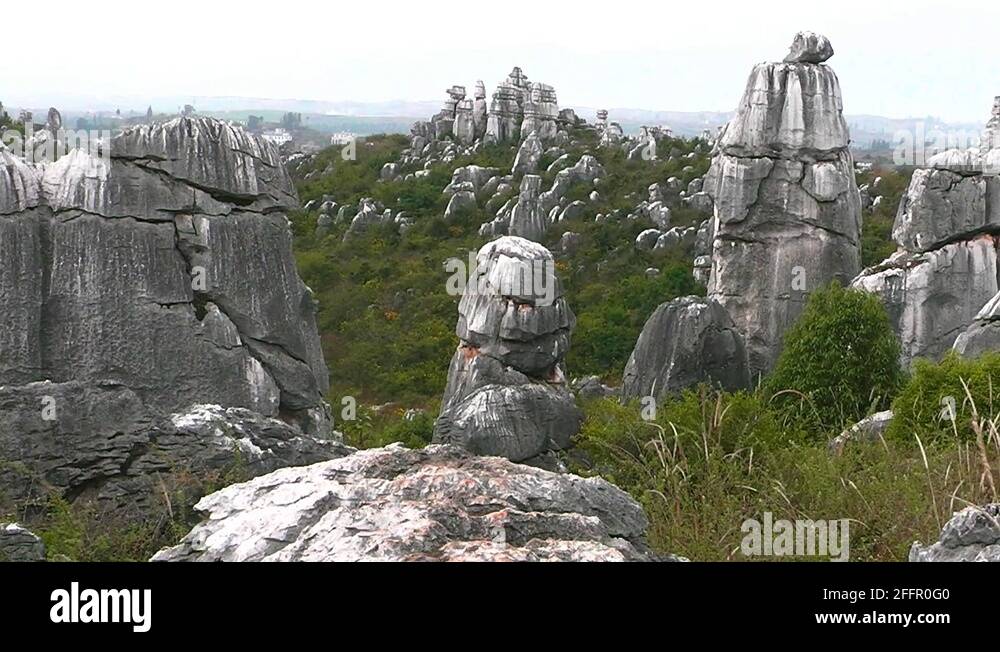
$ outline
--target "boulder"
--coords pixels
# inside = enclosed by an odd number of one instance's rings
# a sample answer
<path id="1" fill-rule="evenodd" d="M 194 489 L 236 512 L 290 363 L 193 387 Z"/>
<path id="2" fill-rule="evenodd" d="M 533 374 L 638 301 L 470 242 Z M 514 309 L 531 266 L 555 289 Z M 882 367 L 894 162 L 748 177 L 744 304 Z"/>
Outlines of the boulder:
<path id="1" fill-rule="evenodd" d="M 943 527 L 938 541 L 927 546 L 915 541 L 910 550 L 909 562 L 964 562 L 975 561 L 1000 562 L 1000 504 L 989 504 L 981 507 L 969 506 L 956 513 Z"/>
<path id="2" fill-rule="evenodd" d="M 845 447 L 852 442 L 870 443 L 879 441 L 893 420 L 894 414 L 890 409 L 868 416 L 844 431 L 829 442 L 829 450 L 836 455 L 841 455 Z"/>
<path id="3" fill-rule="evenodd" d="M 583 478 L 515 464 L 498 457 L 477 457 L 456 446 L 432 446 L 416 451 L 395 444 L 312 466 L 283 470 L 224 489 L 202 499 L 196 507 L 205 517 L 177 546 L 160 551 L 151 561 L 649 561 L 659 559 L 647 546 L 644 535 L 649 524 L 640 506 L 627 494 L 600 478 Z"/>
<path id="4" fill-rule="evenodd" d="M 581 416 L 566 386 L 564 360 L 575 318 L 567 303 L 554 270 L 554 258 L 542 245 L 509 235 L 488 243 L 477 254 L 477 272 L 466 288 L 459 305 L 459 319 L 455 330 L 461 342 L 451 362 L 442 408 L 434 429 L 434 442 L 458 444 L 479 454 L 504 456 L 514 461 L 532 460 L 547 453 L 567 447 L 580 426 Z"/>
<path id="5" fill-rule="evenodd" d="M 477 206 L 475 194 L 470 190 L 466 189 L 455 192 L 452 196 L 445 210 L 444 215 L 445 221 L 450 221 L 457 215 L 465 213 L 474 210 Z"/>
<path id="6" fill-rule="evenodd" d="M 1000 351 L 1000 292 L 984 305 L 976 315 L 973 321 L 955 340 L 953 348 L 960 356 L 971 358 L 975 358 L 985 353 Z"/>
<path id="7" fill-rule="evenodd" d="M 825 36 L 808 31 L 796 33 L 789 53 L 783 61 L 790 63 L 805 63 L 820 64 L 833 57 L 834 51 L 829 41 Z"/>
<path id="8" fill-rule="evenodd" d="M 45 545 L 40 538 L 31 532 L 15 523 L 0 523 L 0 562 L 36 562 L 45 561 L 46 557 Z"/>
<path id="9" fill-rule="evenodd" d="M 659 398 L 701 383 L 707 383 L 729 390 L 744 389 L 750 385 L 745 348 L 741 336 L 734 323 L 720 304 L 712 300 L 690 296 L 679 298 L 659 306 L 643 327 L 635 348 L 627 363 L 623 377 L 622 397 L 628 399 L 650 396 Z"/>

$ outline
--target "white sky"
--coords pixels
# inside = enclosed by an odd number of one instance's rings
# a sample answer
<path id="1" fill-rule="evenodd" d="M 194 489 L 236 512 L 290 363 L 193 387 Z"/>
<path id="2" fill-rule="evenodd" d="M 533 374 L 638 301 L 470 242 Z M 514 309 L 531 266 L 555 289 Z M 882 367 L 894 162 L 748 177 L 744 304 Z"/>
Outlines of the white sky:
<path id="1" fill-rule="evenodd" d="M 4 49 L 0 57 L 0 100 L 10 105 L 42 106 L 77 95 L 192 96 L 198 95 L 365 101 L 440 99 L 446 86 L 484 80 L 489 91 L 517 64 L 531 79 L 555 85 L 561 105 L 679 110 L 731 110 L 739 99 L 750 67 L 758 61 L 782 59 L 795 32 L 807 28 L 829 36 L 837 53 L 830 62 L 842 82 L 846 111 L 898 117 L 937 116 L 952 121 L 984 121 L 1000 88 L 1000 51 L 991 30 L 1000 28 L 1000 4 L 994 1 L 866 0 L 795 1 L 640 1 L 464 0 L 261 1 L 177 0 L 154 2 L 111 0 L 46 0 L 44 17 L 4 1 Z"/>

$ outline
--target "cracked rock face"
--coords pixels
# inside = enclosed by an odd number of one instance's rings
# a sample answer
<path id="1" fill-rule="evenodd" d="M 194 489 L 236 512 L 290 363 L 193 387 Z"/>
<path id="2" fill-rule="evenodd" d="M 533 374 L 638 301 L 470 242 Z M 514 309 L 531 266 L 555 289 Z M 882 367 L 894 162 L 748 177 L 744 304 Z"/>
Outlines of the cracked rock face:
<path id="1" fill-rule="evenodd" d="M 958 354 L 965 357 L 974 358 L 988 352 L 994 352 L 1000 350 L 1000 292 L 983 306 L 972 322 L 955 340 L 953 348 Z"/>
<path id="2" fill-rule="evenodd" d="M 624 492 L 601 479 L 548 472 L 495 457 L 476 457 L 456 446 L 433 446 L 414 451 L 395 444 L 307 467 L 280 470 L 204 497 L 195 507 L 207 517 L 176 546 L 159 552 L 152 561 L 644 561 L 656 559 L 645 544 L 646 518 L 641 507 Z"/>
<path id="3" fill-rule="evenodd" d="M 714 202 L 715 222 L 708 295 L 726 309 L 745 339 L 751 375 L 769 372 L 777 358 L 784 333 L 801 313 L 808 293 L 836 279 L 846 285 L 860 270 L 861 199 L 855 182 L 847 125 L 843 117 L 840 85 L 833 70 L 816 62 L 829 45 L 825 38 L 800 34 L 793 45 L 793 62 L 760 64 L 754 68 L 734 119 L 727 126 L 718 143 L 711 168 L 704 181 L 704 190 Z"/>
<path id="4" fill-rule="evenodd" d="M 682 297 L 659 306 L 646 323 L 624 371 L 621 395 L 626 399 L 650 396 L 659 398 L 701 383 L 709 383 L 727 390 L 735 390 L 748 387 L 750 383 L 746 365 L 746 351 L 740 334 L 724 308 L 716 302 L 695 297 Z"/>
<path id="5" fill-rule="evenodd" d="M 900 251 L 878 265 L 867 269 L 853 282 L 853 286 L 873 293 L 881 299 L 887 310 L 890 321 L 901 341 L 903 365 L 908 365 L 918 357 L 938 359 L 950 349 L 961 332 L 975 318 L 981 307 L 997 294 L 997 246 L 992 236 L 980 236 L 975 239 L 949 244 L 936 250 L 920 254 Z"/>
<path id="6" fill-rule="evenodd" d="M 0 522 L 0 562 L 37 562 L 45 560 L 45 546 L 39 537 L 15 523 L 6 524 Z"/>
<path id="7" fill-rule="evenodd" d="M 992 504 L 981 507 L 970 506 L 956 513 L 943 527 L 938 541 L 927 547 L 916 541 L 911 548 L 909 555 L 909 562 L 964 562 L 973 561 L 1000 562 L 1000 504 Z"/>
<path id="8" fill-rule="evenodd" d="M 184 117 L 160 124 L 129 128 L 111 141 L 109 161 L 75 150 L 53 163 L 28 164 L 0 151 L 7 165 L 0 175 L 0 315 L 0 401 L 9 407 L 0 418 L 0 458 L 19 463 L 71 495 L 79 482 L 98 484 L 122 472 L 137 431 L 191 405 L 205 403 L 250 410 L 283 420 L 310 434 L 329 434 L 328 409 L 322 398 L 329 384 L 314 320 L 315 306 L 310 292 L 299 279 L 291 252 L 291 235 L 284 211 L 297 205 L 295 190 L 272 145 L 218 120 Z"/>
<path id="9" fill-rule="evenodd" d="M 435 425 L 435 442 L 459 444 L 480 455 L 499 455 L 515 461 L 531 460 L 548 452 L 565 448 L 580 428 L 581 415 L 566 384 L 564 361 L 576 319 L 563 296 L 562 287 L 554 272 L 554 258 L 543 246 L 518 237 L 504 236 L 485 245 L 477 254 L 479 281 L 470 282 L 460 302 L 456 332 L 461 341 L 451 363 L 440 416 Z"/>
<path id="10" fill-rule="evenodd" d="M 919 356 L 938 360 L 952 347 L 962 356 L 974 357 L 998 347 L 996 290 L 1000 290 L 997 265 L 998 237 L 1000 230 L 1000 178 L 993 160 L 1000 160 L 1000 150 L 973 149 L 967 150 L 949 150 L 930 158 L 927 168 L 916 170 L 901 201 L 893 228 L 893 237 L 900 249 L 884 262 L 862 272 L 852 285 L 876 293 L 885 304 L 902 344 L 902 361 L 906 366 Z"/>

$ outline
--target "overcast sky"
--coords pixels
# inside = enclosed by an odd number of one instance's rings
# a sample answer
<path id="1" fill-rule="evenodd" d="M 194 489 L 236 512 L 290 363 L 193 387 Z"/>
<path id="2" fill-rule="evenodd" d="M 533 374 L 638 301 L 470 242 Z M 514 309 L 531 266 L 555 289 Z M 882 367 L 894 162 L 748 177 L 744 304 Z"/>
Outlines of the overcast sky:
<path id="1" fill-rule="evenodd" d="M 847 113 L 898 117 L 937 116 L 950 121 L 984 121 L 1000 88 L 1000 53 L 992 30 L 1000 27 L 1000 2 L 958 0 L 776 1 L 644 2 L 621 0 L 600 2 L 387 0 L 346 1 L 298 0 L 221 2 L 217 0 L 150 2 L 108 0 L 50 0 L 32 5 L 45 13 L 18 11 L 28 5 L 4 4 L 4 48 L 0 60 L 0 100 L 10 105 L 43 106 L 79 96 L 134 95 L 141 107 L 142 98 L 169 96 L 239 96 L 340 101 L 435 100 L 454 82 L 470 87 L 480 77 L 490 90 L 517 64 L 531 79 L 555 85 L 561 105 L 615 107 L 686 111 L 734 109 L 753 63 L 783 58 L 795 32 L 805 28 L 828 35 L 837 53 L 830 62 L 840 77 Z"/>

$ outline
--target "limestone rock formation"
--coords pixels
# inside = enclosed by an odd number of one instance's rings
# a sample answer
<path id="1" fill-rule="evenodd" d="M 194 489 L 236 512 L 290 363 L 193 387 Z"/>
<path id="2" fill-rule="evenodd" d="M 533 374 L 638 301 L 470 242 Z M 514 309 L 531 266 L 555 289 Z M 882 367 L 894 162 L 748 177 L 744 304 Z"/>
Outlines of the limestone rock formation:
<path id="1" fill-rule="evenodd" d="M 746 354 L 742 338 L 735 325 L 723 307 L 713 300 L 694 297 L 682 297 L 659 306 L 644 326 L 623 374 L 622 397 L 627 399 L 651 396 L 658 398 L 704 382 L 729 390 L 741 389 L 749 385 Z"/>
<path id="2" fill-rule="evenodd" d="M 524 116 L 521 126 L 521 135 L 535 134 L 541 140 L 548 141 L 555 137 L 558 129 L 559 109 L 555 89 L 550 85 L 539 83 L 530 83 L 523 104 L 523 112 Z"/>
<path id="3" fill-rule="evenodd" d="M 527 136 L 522 143 L 516 155 L 511 172 L 516 175 L 533 173 L 537 171 L 540 160 L 543 154 L 543 147 L 539 136 L 536 131 L 532 131 Z"/>
<path id="4" fill-rule="evenodd" d="M 59 489 L 71 498 L 86 490 L 102 494 L 104 485 L 127 474 L 150 442 L 150 431 L 160 420 L 198 403 L 243 408 L 287 422 L 296 432 L 330 436 L 329 411 L 323 398 L 329 383 L 314 319 L 314 300 L 296 272 L 286 211 L 297 205 L 296 193 L 274 146 L 230 124 L 211 119 L 186 117 L 164 123 L 127 128 L 112 140 L 107 159 L 77 149 L 53 163 L 36 166 L 0 151 L 5 166 L 0 171 L 0 314 L 0 457 L 30 476 Z M 26 480 L 4 476 L 1 488 L 19 493 Z"/>
<path id="5" fill-rule="evenodd" d="M 537 242 L 543 239 L 549 225 L 547 212 L 543 206 L 540 198 L 542 177 L 528 174 L 522 178 L 517 204 L 512 209 L 509 231 L 510 235 L 516 236 Z"/>
<path id="6" fill-rule="evenodd" d="M 45 546 L 39 537 L 15 523 L 0 523 L 0 562 L 35 562 L 44 561 L 46 556 Z"/>
<path id="7" fill-rule="evenodd" d="M 972 322 L 955 340 L 953 348 L 959 355 L 971 358 L 976 358 L 984 353 L 1000 351 L 1000 292 L 986 303 L 976 315 Z"/>
<path id="8" fill-rule="evenodd" d="M 502 456 L 515 461 L 539 462 L 538 457 L 567 446 L 580 427 L 581 416 L 566 385 L 564 362 L 575 318 L 566 301 L 554 269 L 554 258 L 545 247 L 518 237 L 506 236 L 488 243 L 477 253 L 477 271 L 470 281 L 459 304 L 459 319 L 455 330 L 461 342 L 451 362 L 441 413 L 435 425 L 435 442 L 459 444 L 477 454 Z"/>
<path id="9" fill-rule="evenodd" d="M 793 63 L 761 63 L 753 69 L 735 118 L 725 127 L 703 187 L 715 202 L 715 231 L 708 294 L 727 310 L 746 341 L 751 375 L 768 372 L 776 360 L 785 330 L 799 317 L 808 293 L 838 278 L 845 285 L 859 272 L 860 204 L 838 79 L 832 69 L 814 62 L 823 58 L 829 46 L 822 37 L 799 35 L 793 45 Z"/>
<path id="10" fill-rule="evenodd" d="M 1000 232 L 1000 187 L 1000 177 L 985 176 L 977 172 L 963 175 L 947 169 L 918 169 L 913 174 L 910 185 L 901 199 L 900 206 L 893 229 L 893 238 L 899 246 L 910 252 L 923 252 L 938 248 L 957 239 L 965 239 L 982 232 Z"/>
<path id="11" fill-rule="evenodd" d="M 624 492 L 600 478 L 582 478 L 519 465 L 497 457 L 476 457 L 456 446 L 432 446 L 414 451 L 395 444 L 308 467 L 280 470 L 204 497 L 196 506 L 206 517 L 177 546 L 160 551 L 152 561 L 656 561 L 645 541 L 646 518 L 641 507 Z"/>
<path id="12" fill-rule="evenodd" d="M 890 410 L 884 410 L 868 416 L 842 432 L 830 441 L 828 448 L 834 455 L 841 455 L 846 446 L 854 442 L 870 443 L 878 441 L 891 424 L 895 414 Z"/>
<path id="13" fill-rule="evenodd" d="M 953 516 L 942 529 L 939 540 L 931 545 L 925 546 L 918 542 L 914 543 L 909 554 L 909 562 L 966 562 L 973 561 L 1000 562 L 1000 504 L 991 504 L 980 507 L 972 506 L 965 508 Z"/>
<path id="14" fill-rule="evenodd" d="M 881 299 L 887 310 L 891 323 L 901 342 L 901 361 L 906 366 L 919 357 L 938 359 L 948 351 L 964 328 L 973 321 L 979 311 L 999 290 L 997 280 L 997 245 L 993 236 L 983 235 L 970 240 L 952 243 L 926 253 L 898 252 L 882 263 L 866 270 L 853 282 L 853 286 L 873 293 Z"/>
<path id="15" fill-rule="evenodd" d="M 963 355 L 974 357 L 995 347 L 998 342 L 994 330 L 995 295 L 999 289 L 997 258 L 1000 230 L 1000 168 L 994 169 L 991 160 L 1000 158 L 1000 149 L 949 150 L 933 156 L 924 168 L 913 173 L 909 187 L 901 199 L 892 234 L 899 249 L 887 260 L 862 272 L 853 282 L 853 286 L 875 292 L 883 301 L 902 343 L 902 362 L 907 365 L 919 357 L 938 359 L 953 347 Z M 984 144 L 989 142 L 988 134 L 984 134 Z"/>
<path id="16" fill-rule="evenodd" d="M 785 57 L 784 61 L 790 63 L 810 63 L 817 64 L 825 62 L 833 56 L 834 52 L 832 46 L 826 37 L 809 31 L 803 31 L 795 35 L 789 54 Z"/>
<path id="17" fill-rule="evenodd" d="M 981 138 L 980 147 L 980 151 L 987 152 L 1000 150 L 1000 96 L 995 96 L 990 119 L 988 121 Z M 1000 170 L 995 171 L 1000 173 Z"/>

